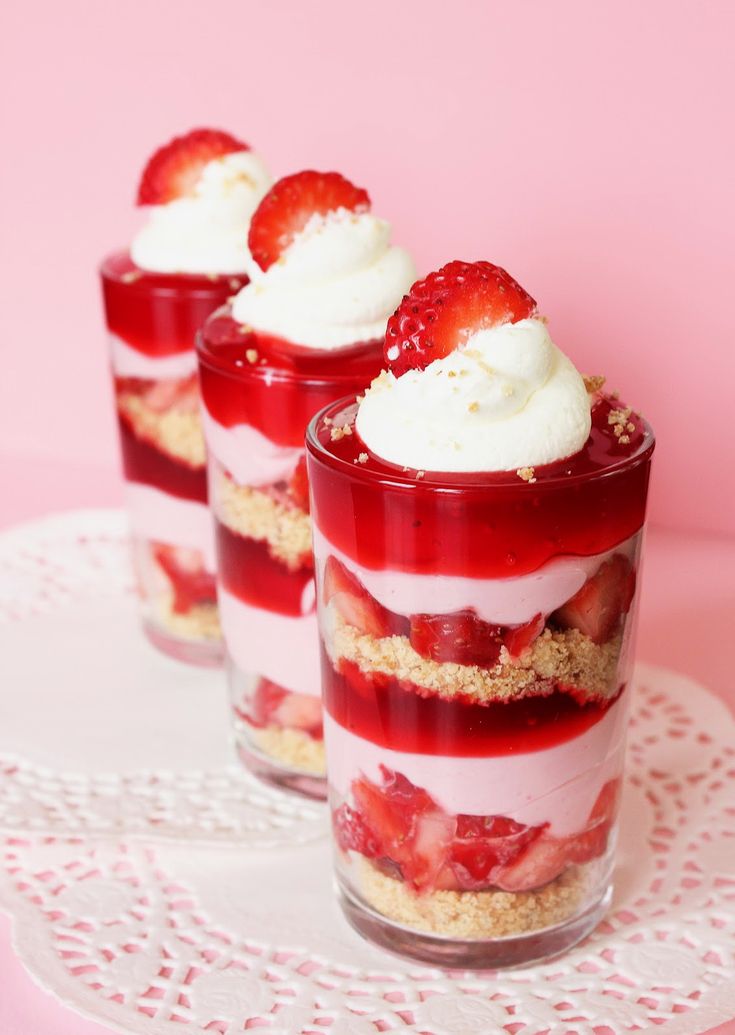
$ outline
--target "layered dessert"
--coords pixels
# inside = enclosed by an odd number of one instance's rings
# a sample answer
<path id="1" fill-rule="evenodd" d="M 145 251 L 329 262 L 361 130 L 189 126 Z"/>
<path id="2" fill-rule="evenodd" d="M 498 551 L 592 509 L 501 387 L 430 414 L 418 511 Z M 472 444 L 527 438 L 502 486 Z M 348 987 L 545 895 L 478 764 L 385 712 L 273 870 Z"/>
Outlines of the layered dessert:
<path id="1" fill-rule="evenodd" d="M 128 507 L 133 536 L 134 558 L 146 632 L 157 646 L 186 661 L 212 663 L 221 660 L 221 640 L 216 602 L 213 534 L 208 510 L 205 447 L 201 423 L 194 337 L 207 317 L 246 284 L 247 236 L 251 214 L 271 182 L 261 159 L 244 143 L 224 132 L 200 128 L 170 142 L 153 155 L 142 174 L 136 201 L 147 211 L 145 221 L 128 250 L 115 253 L 103 262 L 101 272 Z"/>
<path id="2" fill-rule="evenodd" d="M 387 320 L 416 275 L 407 252 L 391 244 L 390 224 L 371 214 L 368 194 L 337 173 L 304 171 L 277 182 L 255 211 L 249 231 L 250 283 L 208 320 L 200 337 L 199 352 L 204 424 L 210 462 L 209 490 L 216 528 L 220 615 L 228 655 L 237 747 L 244 762 L 262 778 L 306 794 L 324 797 L 324 752 L 309 497 L 303 446 L 305 427 L 317 409 L 349 392 L 354 398 L 379 372 Z"/>
<path id="3" fill-rule="evenodd" d="M 387 325 L 386 367 L 360 401 L 340 400 L 313 419 L 307 440 L 319 606 L 328 776 L 338 874 L 347 915 L 360 931 L 392 948 L 431 962 L 460 966 L 495 966 L 526 962 L 558 952 L 589 931 L 608 898 L 621 782 L 642 532 L 653 435 L 643 418 L 605 389 L 603 377 L 583 378 L 554 343 L 533 299 L 505 271 L 489 263 L 451 263 L 414 286 Z"/>

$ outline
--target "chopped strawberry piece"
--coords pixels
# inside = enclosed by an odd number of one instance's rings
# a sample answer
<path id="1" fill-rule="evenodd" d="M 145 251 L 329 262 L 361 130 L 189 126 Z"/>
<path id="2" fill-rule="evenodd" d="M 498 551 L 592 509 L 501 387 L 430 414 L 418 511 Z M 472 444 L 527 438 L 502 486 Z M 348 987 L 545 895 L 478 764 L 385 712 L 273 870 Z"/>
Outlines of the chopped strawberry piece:
<path id="1" fill-rule="evenodd" d="M 153 557 L 168 578 L 172 588 L 174 597 L 172 606 L 175 613 L 184 614 L 190 611 L 192 607 L 198 604 L 216 602 L 216 584 L 214 576 L 204 568 L 200 551 L 170 546 L 166 544 L 157 543 L 152 546 Z"/>
<path id="2" fill-rule="evenodd" d="M 193 196 L 204 166 L 210 162 L 231 153 L 250 150 L 248 145 L 227 133 L 211 129 L 195 129 L 182 136 L 175 138 L 154 153 L 144 169 L 138 189 L 137 201 L 138 205 L 162 205 L 177 199 Z"/>
<path id="3" fill-rule="evenodd" d="M 410 621 L 410 643 L 421 656 L 437 662 L 448 662 L 492 668 L 497 662 L 502 644 L 501 627 L 482 621 L 471 608 L 445 615 L 422 614 L 412 615 Z"/>
<path id="4" fill-rule="evenodd" d="M 494 884 L 502 890 L 514 892 L 536 889 L 548 883 L 559 875 L 567 865 L 568 858 L 566 841 L 543 834 L 528 845 L 525 850 L 517 859 L 502 867 L 496 872 Z"/>
<path id="5" fill-rule="evenodd" d="M 377 858 L 380 854 L 380 847 L 360 814 L 348 805 L 344 803 L 332 813 L 332 820 L 335 839 L 342 852 L 355 851 L 368 858 Z"/>
<path id="6" fill-rule="evenodd" d="M 434 360 L 445 356 L 464 344 L 472 334 L 480 330 L 530 317 L 536 312 L 536 302 L 505 270 L 486 261 L 472 262 L 453 261 L 414 284 L 388 322 L 384 350 L 386 362 L 395 375 L 399 376 L 411 369 L 422 369 Z"/>
<path id="7" fill-rule="evenodd" d="M 272 713 L 271 720 L 274 724 L 287 729 L 298 729 L 317 739 L 321 739 L 323 731 L 321 702 L 319 698 L 297 692 L 288 692 L 280 704 Z"/>
<path id="8" fill-rule="evenodd" d="M 258 726 L 272 725 L 273 717 L 289 692 L 284 687 L 262 676 L 258 682 L 254 691 L 250 708 L 250 717 L 253 723 Z"/>
<path id="9" fill-rule="evenodd" d="M 519 626 L 507 627 L 503 635 L 503 641 L 510 654 L 514 657 L 520 656 L 538 637 L 542 633 L 545 626 L 545 618 L 543 614 L 538 614 L 528 622 Z"/>
<path id="10" fill-rule="evenodd" d="M 615 554 L 601 565 L 597 572 L 587 580 L 578 593 L 554 613 L 553 620 L 562 628 L 575 628 L 592 639 L 597 644 L 605 643 L 616 632 L 622 615 L 629 611 L 635 591 L 636 575 L 628 559 L 620 554 Z"/>
<path id="11" fill-rule="evenodd" d="M 309 170 L 281 178 L 262 200 L 251 220 L 248 243 L 253 258 L 264 271 L 276 262 L 314 215 L 323 215 L 341 209 L 357 212 L 369 211 L 371 201 L 366 191 L 356 186 L 335 171 L 325 173 Z"/>
<path id="12" fill-rule="evenodd" d="M 308 514 L 310 507 L 309 494 L 309 488 L 305 456 L 302 455 L 299 460 L 288 484 L 288 491 L 296 506 Z"/>
<path id="13" fill-rule="evenodd" d="M 506 817 L 492 816 L 487 817 L 458 815 L 455 837 L 450 848 L 451 864 L 460 890 L 478 890 L 487 887 L 493 883 L 498 868 L 508 864 L 518 857 L 527 845 L 541 835 L 544 826 L 529 827 Z"/>
<path id="14" fill-rule="evenodd" d="M 157 381 L 150 387 L 145 390 L 142 397 L 147 407 L 157 413 L 161 413 L 174 409 L 178 412 L 194 413 L 198 412 L 200 403 L 198 376 L 194 374 L 187 378 L 176 380 L 163 380 Z"/>
<path id="15" fill-rule="evenodd" d="M 376 601 L 365 589 L 357 578 L 339 561 L 335 557 L 330 555 L 327 560 L 324 574 L 323 599 L 325 604 L 332 602 L 337 611 L 346 622 L 365 634 L 377 638 L 381 638 L 392 634 L 394 626 L 391 613 Z"/>

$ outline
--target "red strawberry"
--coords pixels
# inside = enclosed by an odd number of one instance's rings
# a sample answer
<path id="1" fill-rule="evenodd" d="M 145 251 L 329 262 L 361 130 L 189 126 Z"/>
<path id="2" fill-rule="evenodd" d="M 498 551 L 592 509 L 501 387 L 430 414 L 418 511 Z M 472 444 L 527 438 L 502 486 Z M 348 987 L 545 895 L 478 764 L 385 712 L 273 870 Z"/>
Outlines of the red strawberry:
<path id="1" fill-rule="evenodd" d="M 422 369 L 434 360 L 445 356 L 466 342 L 474 332 L 490 327 L 527 318 L 536 312 L 536 302 L 504 269 L 484 261 L 471 263 L 455 260 L 414 284 L 388 322 L 384 350 L 386 362 L 395 375 L 399 376 L 410 369 Z"/>
<path id="2" fill-rule="evenodd" d="M 482 621 L 471 608 L 449 614 L 440 615 L 424 614 L 412 615 L 410 621 L 410 641 L 415 650 L 424 657 L 437 662 L 449 662 L 490 668 L 497 662 L 502 644 L 499 627 Z"/>
<path id="3" fill-rule="evenodd" d="M 144 169 L 138 189 L 137 205 L 161 205 L 180 198 L 193 196 L 203 168 L 210 162 L 230 153 L 249 150 L 249 146 L 226 132 L 204 128 L 193 130 L 182 136 L 175 138 L 155 152 Z"/>
<path id="4" fill-rule="evenodd" d="M 344 852 L 352 850 L 358 852 L 367 858 L 377 858 L 380 854 L 380 846 L 363 819 L 361 814 L 344 803 L 333 812 L 332 821 L 335 838 L 340 849 Z"/>
<path id="5" fill-rule="evenodd" d="M 294 503 L 304 512 L 309 513 L 310 504 L 309 501 L 309 489 L 305 456 L 302 454 L 288 483 L 288 491 Z"/>
<path id="6" fill-rule="evenodd" d="M 538 638 L 545 626 L 545 616 L 539 613 L 528 622 L 522 625 L 507 628 L 503 635 L 503 641 L 510 654 L 514 657 L 518 657 Z"/>
<path id="7" fill-rule="evenodd" d="M 458 815 L 455 836 L 450 847 L 450 861 L 460 890 L 480 890 L 492 884 L 498 867 L 506 865 L 516 859 L 529 843 L 539 837 L 543 830 L 543 826 L 529 827 L 505 817 Z"/>
<path id="8" fill-rule="evenodd" d="M 601 565 L 597 572 L 587 580 L 578 593 L 554 613 L 553 617 L 556 623 L 563 628 L 576 628 L 598 644 L 606 642 L 616 630 L 621 616 L 629 610 L 635 590 L 636 573 L 627 558 L 619 554 L 615 554 Z"/>
<path id="9" fill-rule="evenodd" d="M 154 559 L 169 579 L 173 592 L 173 611 L 185 615 L 194 605 L 202 603 L 214 603 L 216 599 L 216 585 L 214 576 L 204 569 L 200 552 L 196 550 L 174 547 L 164 544 L 156 543 L 153 548 Z"/>
<path id="10" fill-rule="evenodd" d="M 250 712 L 251 719 L 255 725 L 260 726 L 270 725 L 273 721 L 273 717 L 289 692 L 285 688 L 262 676 L 258 682 L 253 697 Z"/>
<path id="11" fill-rule="evenodd" d="M 323 590 L 323 600 L 325 605 L 332 602 L 343 619 L 363 633 L 380 639 L 391 634 L 390 613 L 371 596 L 356 577 L 339 561 L 334 556 L 329 556 L 325 566 Z"/>
<path id="12" fill-rule="evenodd" d="M 536 889 L 551 881 L 563 871 L 568 861 L 568 847 L 565 839 L 558 839 L 544 834 L 531 843 L 518 858 L 495 873 L 495 885 L 503 890 L 514 892 Z"/>
<path id="13" fill-rule="evenodd" d="M 356 212 L 368 212 L 371 202 L 366 191 L 355 186 L 337 172 L 324 173 L 308 170 L 280 179 L 262 200 L 251 220 L 248 243 L 253 258 L 263 270 L 267 270 L 280 256 L 315 214 L 323 215 L 341 208 Z"/>
<path id="14" fill-rule="evenodd" d="M 299 729 L 313 737 L 321 739 L 323 729 L 321 703 L 319 698 L 304 694 L 293 692 L 287 692 L 272 714 L 272 722 L 283 728 Z"/>

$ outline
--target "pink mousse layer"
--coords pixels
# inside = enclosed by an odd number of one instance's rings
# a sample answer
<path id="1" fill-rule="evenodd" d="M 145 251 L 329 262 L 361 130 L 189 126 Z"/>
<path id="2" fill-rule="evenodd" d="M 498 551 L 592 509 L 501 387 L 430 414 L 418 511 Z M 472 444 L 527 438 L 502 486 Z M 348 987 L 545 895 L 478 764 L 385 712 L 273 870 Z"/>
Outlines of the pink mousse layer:
<path id="1" fill-rule="evenodd" d="M 170 495 L 154 487 L 131 481 L 125 481 L 125 499 L 132 530 L 136 536 L 174 546 L 198 550 L 202 553 L 206 570 L 215 572 L 215 551 L 213 523 L 209 509 L 205 504 Z"/>
<path id="2" fill-rule="evenodd" d="M 303 453 L 301 448 L 284 447 L 274 443 L 254 427 L 244 424 L 225 427 L 216 420 L 203 405 L 202 409 L 205 438 L 210 453 L 238 484 L 255 487 L 269 485 L 289 478 Z"/>
<path id="3" fill-rule="evenodd" d="M 623 767 L 628 693 L 624 693 L 599 722 L 576 739 L 542 751 L 486 758 L 470 758 L 421 755 L 387 750 L 346 730 L 326 714 L 324 727 L 329 783 L 339 798 L 348 798 L 352 781 L 362 774 L 374 782 L 381 783 L 380 766 L 385 766 L 404 775 L 415 785 L 425 789 L 448 814 L 499 815 L 530 825 L 549 823 L 551 831 L 560 836 L 574 834 L 583 828 L 601 789 L 607 781 L 620 775 Z"/>
<path id="4" fill-rule="evenodd" d="M 486 622 L 501 625 L 519 625 L 528 622 L 538 614 L 548 615 L 572 597 L 608 557 L 618 552 L 634 560 L 641 534 L 635 535 L 612 550 L 588 557 L 562 556 L 555 558 L 531 574 L 515 578 L 497 579 L 476 579 L 459 576 L 405 573 L 393 570 L 376 570 L 363 567 L 339 551 L 315 527 L 314 532 L 314 550 L 320 574 L 329 555 L 333 555 L 352 571 L 371 595 L 386 608 L 398 614 L 446 613 L 471 608 Z"/>
<path id="5" fill-rule="evenodd" d="M 220 585 L 218 589 L 219 614 L 225 643 L 230 657 L 242 672 L 259 674 L 291 691 L 317 697 L 321 696 L 321 682 L 318 633 L 316 615 L 312 608 L 310 612 L 298 617 L 287 616 L 248 605 L 227 591 Z M 313 595 L 313 585 L 310 581 L 308 589 Z"/>
<path id="6" fill-rule="evenodd" d="M 161 357 L 151 357 L 133 347 L 115 335 L 110 335 L 111 362 L 113 371 L 116 377 L 135 378 L 147 380 L 175 380 L 187 378 L 197 370 L 197 361 L 194 349 Z"/>

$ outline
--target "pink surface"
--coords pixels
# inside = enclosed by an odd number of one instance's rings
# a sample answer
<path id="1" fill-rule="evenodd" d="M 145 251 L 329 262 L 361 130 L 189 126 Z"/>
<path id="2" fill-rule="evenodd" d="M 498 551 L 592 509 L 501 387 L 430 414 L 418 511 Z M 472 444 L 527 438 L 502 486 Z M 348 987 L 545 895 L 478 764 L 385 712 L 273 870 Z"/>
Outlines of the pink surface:
<path id="1" fill-rule="evenodd" d="M 680 532 L 650 528 L 645 546 L 644 584 L 642 590 L 638 657 L 684 672 L 717 692 L 735 710 L 735 688 L 729 656 L 721 646 L 732 638 L 732 619 L 735 609 L 735 538 Z M 53 465 L 28 456 L 0 456 L 0 477 L 3 485 L 14 484 L 15 490 L 0 501 L 0 530 L 16 522 L 56 510 L 93 505 L 117 505 L 121 498 L 120 486 L 112 471 L 79 465 Z M 9 924 L 0 913 L 0 1034 L 11 1035 L 102 1035 L 109 1030 L 85 1021 L 33 985 L 12 953 Z M 735 1020 L 712 1030 L 708 1035 L 735 1035 Z"/>
<path id="2" fill-rule="evenodd" d="M 376 209 L 393 219 L 397 239 L 411 246 L 423 271 L 453 257 L 487 257 L 506 265 L 542 303 L 557 339 L 588 372 L 602 372 L 646 413 L 660 434 L 652 509 L 654 520 L 670 526 L 735 532 L 735 481 L 721 478 L 723 452 L 732 440 L 729 394 L 735 368 L 730 319 L 734 161 L 730 126 L 735 67 L 730 55 L 735 9 L 727 0 L 650 0 L 646 3 L 576 0 L 519 4 L 457 0 L 452 5 L 376 0 L 370 5 L 288 0 L 267 5 L 221 0 L 215 7 L 187 0 L 127 5 L 9 0 L 4 12 L 2 77 L 5 138 L 13 156 L 3 169 L 3 253 L 0 269 L 5 295 L 0 340 L 14 376 L 0 379 L 0 443 L 58 458 L 103 466 L 115 447 L 95 267 L 104 252 L 128 240 L 134 222 L 131 202 L 139 170 L 150 151 L 174 133 L 202 122 L 222 125 L 253 141 L 279 175 L 303 166 L 338 167 L 371 189 Z"/>

